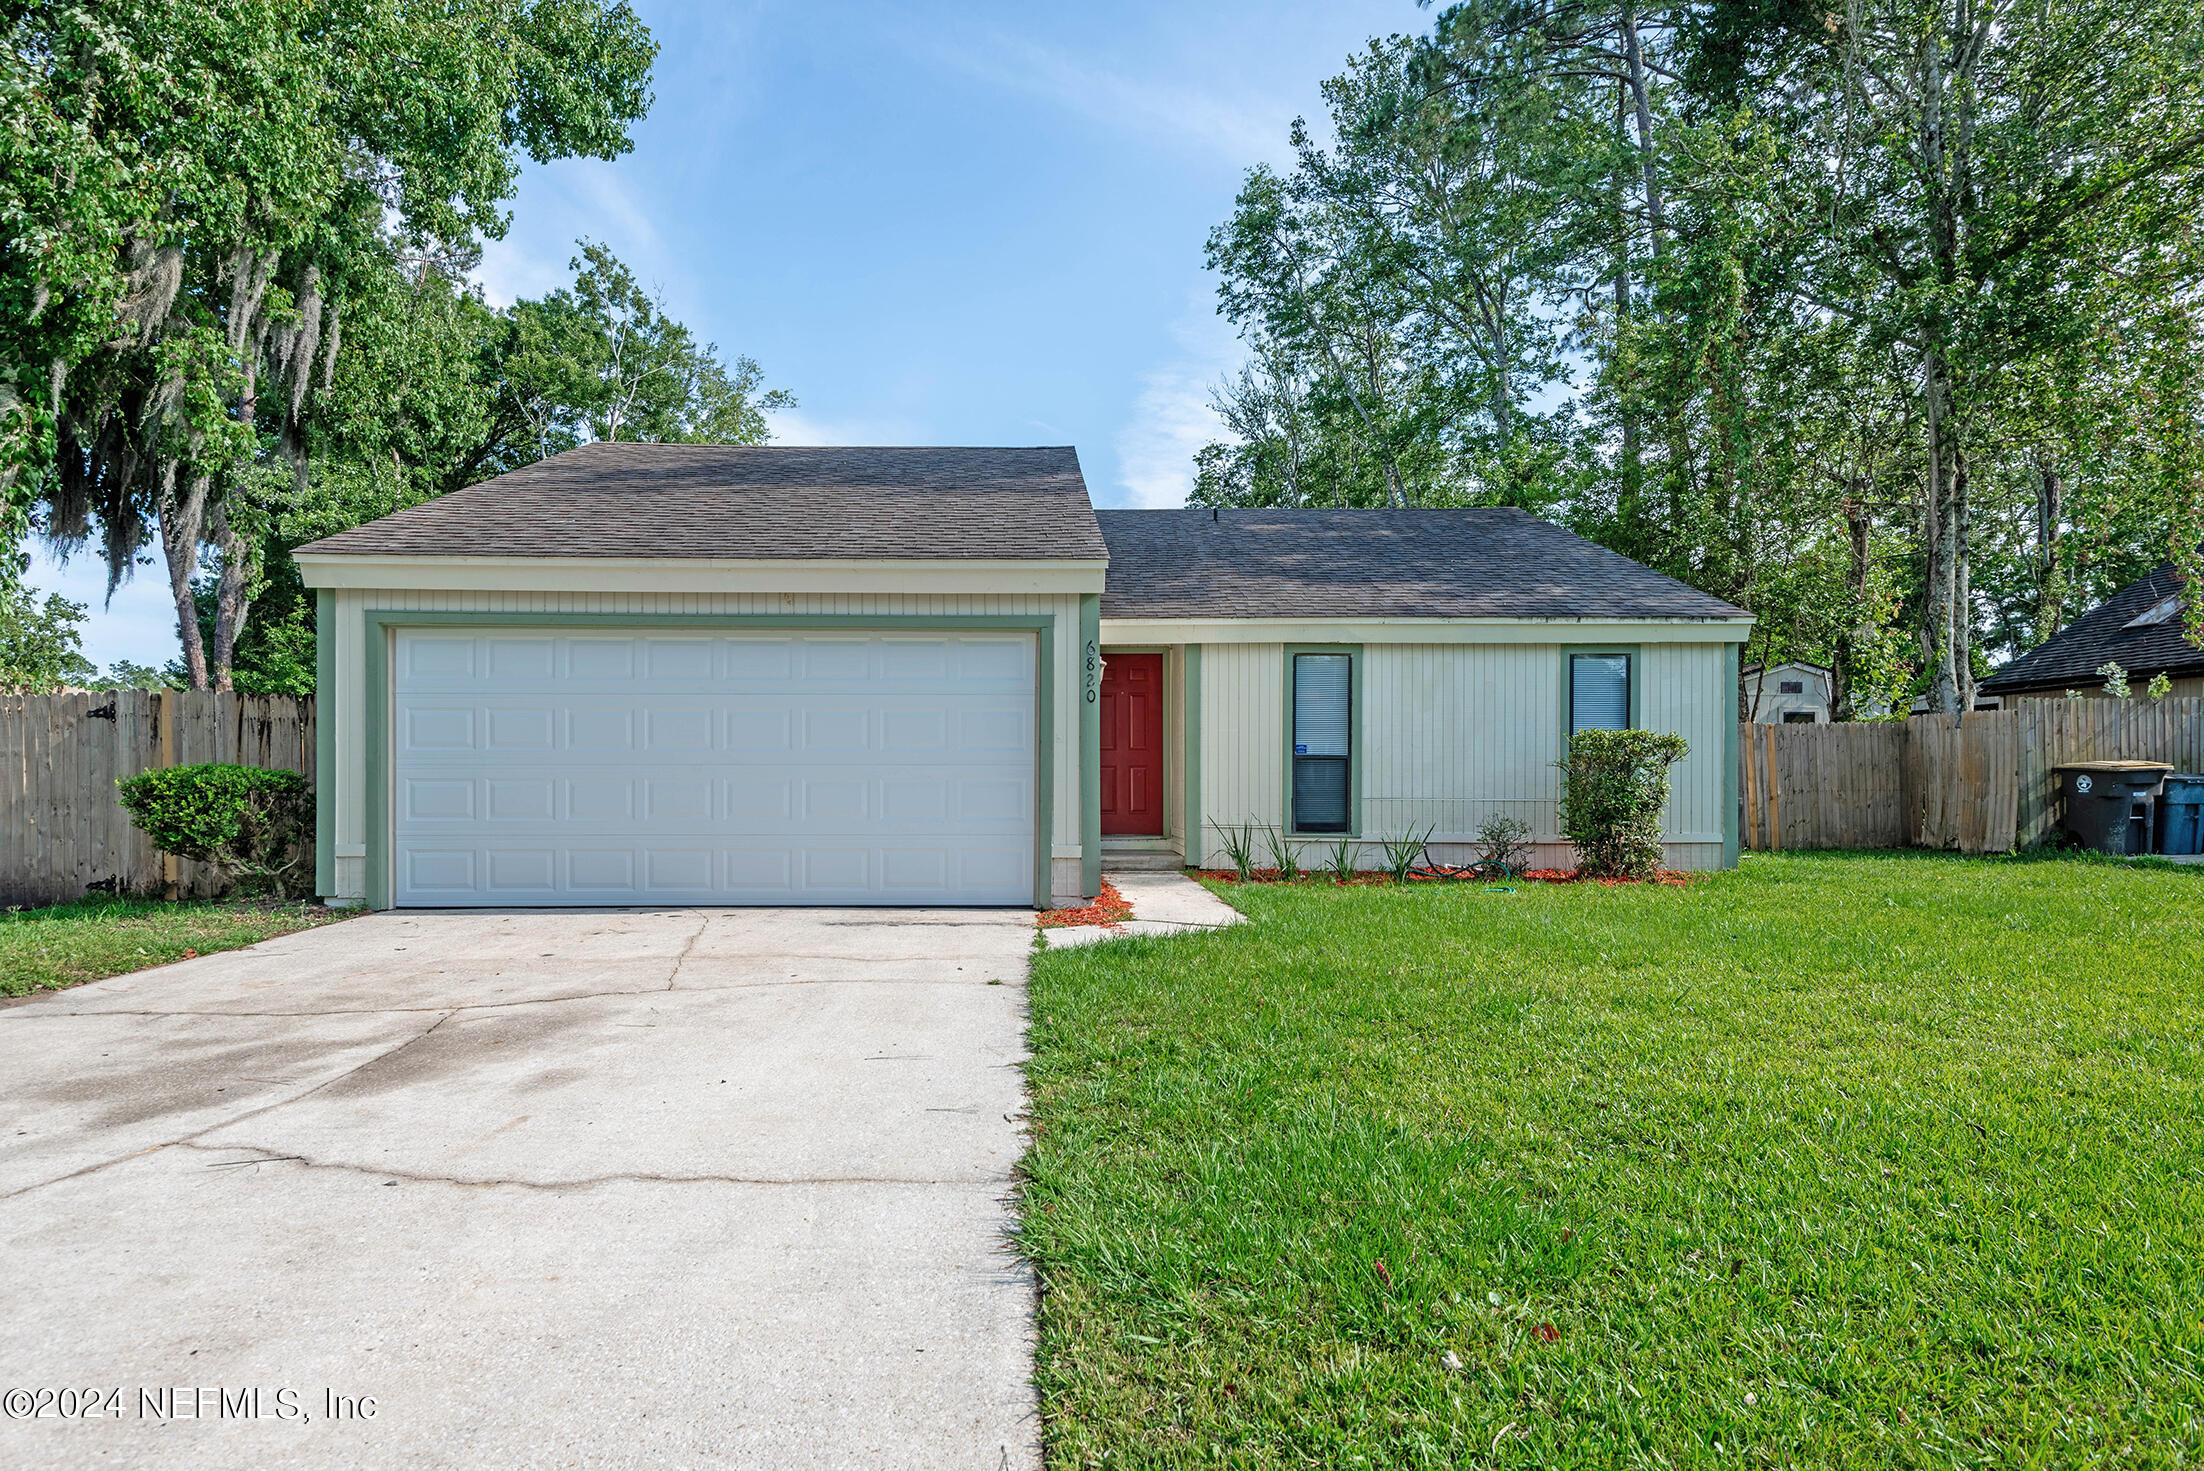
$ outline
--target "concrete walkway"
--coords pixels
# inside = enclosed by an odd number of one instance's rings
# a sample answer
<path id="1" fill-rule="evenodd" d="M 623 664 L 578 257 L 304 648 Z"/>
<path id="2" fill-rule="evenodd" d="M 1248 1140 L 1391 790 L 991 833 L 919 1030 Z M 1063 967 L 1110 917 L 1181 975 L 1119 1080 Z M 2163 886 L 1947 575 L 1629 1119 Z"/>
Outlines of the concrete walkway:
<path id="1" fill-rule="evenodd" d="M 1130 935 L 1149 934 L 1173 934 L 1214 929 L 1243 922 L 1244 916 L 1184 873 L 1144 871 L 1106 871 L 1105 876 L 1133 906 L 1130 919 L 1116 926 L 1069 926 L 1042 931 L 1049 948 L 1077 946 Z"/>
<path id="2" fill-rule="evenodd" d="M 0 1418 L 0 1465 L 1030 1467 L 1039 1461 L 1030 1377 L 1033 1285 L 1003 1241 L 1021 1134 L 1026 911 L 722 910 L 388 913 L 0 1008 L 0 1065 L 10 1112 L 0 1131 L 0 1387 L 120 1390 L 92 1421 Z"/>

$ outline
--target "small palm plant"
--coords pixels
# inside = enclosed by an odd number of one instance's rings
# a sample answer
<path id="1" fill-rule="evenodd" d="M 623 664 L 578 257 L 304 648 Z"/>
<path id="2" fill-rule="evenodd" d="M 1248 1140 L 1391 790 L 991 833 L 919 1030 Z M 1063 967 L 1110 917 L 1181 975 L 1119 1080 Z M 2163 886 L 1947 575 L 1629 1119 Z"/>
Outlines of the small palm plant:
<path id="1" fill-rule="evenodd" d="M 1350 836 L 1342 835 L 1325 850 L 1325 870 L 1334 883 L 1345 884 L 1358 872 L 1359 853 L 1357 843 Z"/>
<path id="2" fill-rule="evenodd" d="M 1250 881 L 1253 872 L 1257 843 L 1254 824 L 1246 822 L 1232 828 L 1212 821 L 1238 879 L 1242 882 Z"/>
<path id="3" fill-rule="evenodd" d="M 1299 878 L 1301 874 L 1296 850 L 1281 827 L 1271 826 L 1264 829 L 1265 839 L 1271 866 L 1280 881 L 1289 882 Z"/>
<path id="4" fill-rule="evenodd" d="M 1428 824 L 1420 833 L 1412 827 L 1402 834 L 1377 840 L 1384 856 L 1385 866 L 1397 883 L 1406 884 L 1415 870 L 1424 859 L 1430 838 L 1435 829 L 1435 824 Z"/>

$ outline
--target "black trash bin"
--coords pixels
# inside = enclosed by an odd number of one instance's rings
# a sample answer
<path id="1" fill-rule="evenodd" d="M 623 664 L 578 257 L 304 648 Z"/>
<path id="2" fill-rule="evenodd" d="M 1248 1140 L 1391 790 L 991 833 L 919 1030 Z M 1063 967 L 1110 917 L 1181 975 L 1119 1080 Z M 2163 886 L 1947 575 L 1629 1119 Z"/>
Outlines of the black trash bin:
<path id="1" fill-rule="evenodd" d="M 2204 774 L 2172 774 L 2166 778 L 2158 800 L 2158 851 L 2169 856 L 2204 854 Z"/>
<path id="2" fill-rule="evenodd" d="M 2144 855 L 2154 851 L 2156 798 L 2172 766 L 2162 763 L 2131 761 L 2102 761 L 2065 764 L 2057 767 L 2064 799 L 2062 829 L 2084 847 L 2114 855 Z"/>

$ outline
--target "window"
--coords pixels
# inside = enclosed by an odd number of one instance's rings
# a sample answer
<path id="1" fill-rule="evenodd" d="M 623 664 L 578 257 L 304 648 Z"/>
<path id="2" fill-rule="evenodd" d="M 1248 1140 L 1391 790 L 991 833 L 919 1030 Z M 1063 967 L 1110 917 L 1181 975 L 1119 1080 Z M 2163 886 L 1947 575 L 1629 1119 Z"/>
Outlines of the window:
<path id="1" fill-rule="evenodd" d="M 1779 682 L 1779 694 L 1802 694 L 1804 690 L 1803 680 L 1784 680 Z"/>
<path id="2" fill-rule="evenodd" d="M 2156 603 L 2124 625 L 2126 629 L 2152 626 L 2171 622 L 2181 611 L 2182 599 L 2177 595 Z"/>
<path id="3" fill-rule="evenodd" d="M 1293 656 L 1293 715 L 1292 826 L 1295 831 L 1309 833 L 1345 833 L 1351 830 L 1352 655 L 1346 654 L 1302 654 Z"/>
<path id="4" fill-rule="evenodd" d="M 1570 734 L 1587 729 L 1624 729 L 1630 726 L 1631 655 L 1616 653 L 1612 654 L 1572 654 L 1570 665 Z"/>
<path id="5" fill-rule="evenodd" d="M 1783 723 L 1790 724 L 1817 724 L 1814 713 L 1810 711 L 1790 711 L 1783 714 Z"/>

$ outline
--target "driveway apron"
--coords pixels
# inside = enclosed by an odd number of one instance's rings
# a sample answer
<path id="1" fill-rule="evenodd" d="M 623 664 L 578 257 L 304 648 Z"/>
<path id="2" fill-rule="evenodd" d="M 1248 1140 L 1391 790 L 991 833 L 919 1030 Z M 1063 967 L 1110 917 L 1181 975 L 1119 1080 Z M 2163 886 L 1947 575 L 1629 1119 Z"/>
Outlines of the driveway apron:
<path id="1" fill-rule="evenodd" d="M 10 1110 L 0 1138 L 0 1391 L 57 1391 L 30 1408 L 12 1392 L 0 1425 L 0 1463 L 51 1466 L 668 1466 L 1018 1468 L 1039 1463 L 1031 1367 L 1033 1287 L 1006 1242 L 1013 1171 L 1022 1150 L 1024 989 L 1032 916 L 1015 911 L 747 910 L 391 912 L 0 1008 L 0 1066 Z"/>

